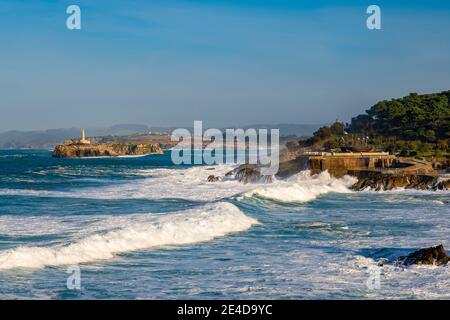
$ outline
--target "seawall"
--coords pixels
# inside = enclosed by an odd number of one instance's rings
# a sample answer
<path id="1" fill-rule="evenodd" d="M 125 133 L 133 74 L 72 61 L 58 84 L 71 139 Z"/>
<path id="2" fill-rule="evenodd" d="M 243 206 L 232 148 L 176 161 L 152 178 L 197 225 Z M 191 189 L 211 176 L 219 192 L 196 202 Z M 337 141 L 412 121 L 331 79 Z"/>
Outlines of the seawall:
<path id="1" fill-rule="evenodd" d="M 280 164 L 279 176 L 288 176 L 302 170 L 309 169 L 314 175 L 323 171 L 327 171 L 332 175 L 339 178 L 347 174 L 354 174 L 359 171 L 371 171 L 395 174 L 429 174 L 433 172 L 433 168 L 431 164 L 427 162 L 414 159 L 404 158 L 399 158 L 384 152 L 356 153 L 339 153 L 311 152 L 297 156 L 295 159 L 284 162 Z"/>

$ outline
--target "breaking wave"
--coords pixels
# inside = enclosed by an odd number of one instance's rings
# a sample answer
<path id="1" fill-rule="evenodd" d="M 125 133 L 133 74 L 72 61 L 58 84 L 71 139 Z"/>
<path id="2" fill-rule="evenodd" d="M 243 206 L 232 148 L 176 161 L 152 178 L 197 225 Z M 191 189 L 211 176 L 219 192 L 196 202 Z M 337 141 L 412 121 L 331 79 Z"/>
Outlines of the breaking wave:
<path id="1" fill-rule="evenodd" d="M 107 185 L 103 187 L 89 188 L 83 188 L 78 190 L 64 191 L 33 190 L 27 189 L 0 189 L 0 195 L 8 195 L 75 198 L 98 199 L 165 199 L 170 198 L 197 201 L 214 201 L 239 195 L 238 199 L 254 196 L 285 202 L 307 202 L 315 199 L 320 195 L 333 192 L 342 193 L 349 192 L 349 187 L 356 182 L 356 178 L 348 176 L 339 179 L 333 178 L 327 171 L 316 175 L 311 175 L 310 171 L 303 171 L 286 180 L 276 180 L 272 183 L 254 183 L 244 184 L 232 179 L 224 179 L 220 182 L 212 183 L 206 182 L 209 175 L 214 175 L 222 177 L 236 166 L 230 165 L 220 165 L 212 167 L 194 167 L 186 169 L 154 169 L 142 170 L 134 173 L 144 177 L 131 183 Z"/>
<path id="2" fill-rule="evenodd" d="M 59 246 L 39 247 L 20 247 L 0 252 L 0 269 L 29 268 L 43 268 L 47 266 L 70 265 L 112 258 L 116 255 L 121 253 L 164 246 L 189 244 L 206 241 L 232 233 L 247 230 L 258 221 L 243 214 L 237 207 L 230 203 L 219 203 L 206 205 L 200 208 L 158 216 L 152 215 L 133 215 L 126 222 L 122 221 L 118 224 L 108 226 L 109 230 L 101 234 L 91 234 L 72 243 Z"/>
<path id="3" fill-rule="evenodd" d="M 168 199 L 166 198 L 193 200 L 194 201 L 214 201 L 233 196 L 239 193 L 250 190 L 256 186 L 251 184 L 246 185 L 234 180 L 227 180 L 216 183 L 208 183 L 206 182 L 209 175 L 223 176 L 235 167 L 234 165 L 220 165 L 209 167 L 201 166 L 184 169 L 172 169 L 164 168 L 133 171 L 133 174 L 141 176 L 142 178 L 129 183 L 115 184 L 92 188 L 83 188 L 75 190 L 65 191 L 36 190 L 28 189 L 0 189 L 0 195 L 11 196 L 59 197 L 70 198 L 103 199 Z"/>
<path id="4" fill-rule="evenodd" d="M 327 171 L 316 175 L 311 175 L 310 171 L 303 171 L 285 181 L 277 181 L 273 184 L 257 188 L 243 194 L 243 197 L 248 197 L 255 196 L 283 202 L 296 202 L 301 203 L 311 201 L 321 195 L 333 192 L 338 193 L 346 193 L 350 192 L 349 187 L 356 183 L 357 179 L 353 177 L 347 176 L 339 179 L 332 177 Z"/>

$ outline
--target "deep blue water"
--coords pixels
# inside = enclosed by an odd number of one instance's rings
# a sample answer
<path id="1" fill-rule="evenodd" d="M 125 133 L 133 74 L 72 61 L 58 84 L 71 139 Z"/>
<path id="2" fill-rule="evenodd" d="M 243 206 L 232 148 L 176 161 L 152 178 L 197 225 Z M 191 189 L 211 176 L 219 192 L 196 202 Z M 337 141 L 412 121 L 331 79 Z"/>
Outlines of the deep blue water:
<path id="1" fill-rule="evenodd" d="M 169 153 L 138 158 L 71 159 L 52 159 L 50 151 L 13 151 L 0 151 L 0 298 L 105 299 L 249 299 L 335 299 L 450 298 L 450 272 L 448 267 L 417 267 L 402 269 L 388 265 L 378 268 L 376 260 L 406 254 L 418 248 L 442 243 L 450 248 L 449 233 L 450 198 L 448 192 L 349 192 L 346 187 L 351 181 L 333 179 L 326 175 L 312 178 L 305 174 L 290 180 L 267 185 L 243 185 L 233 181 L 206 183 L 208 174 L 223 175 L 230 167 L 179 167 L 172 164 Z M 76 265 L 81 269 L 81 290 L 67 289 L 67 267 Z M 380 286 L 372 289 L 365 284 L 375 271 L 380 274 Z"/>

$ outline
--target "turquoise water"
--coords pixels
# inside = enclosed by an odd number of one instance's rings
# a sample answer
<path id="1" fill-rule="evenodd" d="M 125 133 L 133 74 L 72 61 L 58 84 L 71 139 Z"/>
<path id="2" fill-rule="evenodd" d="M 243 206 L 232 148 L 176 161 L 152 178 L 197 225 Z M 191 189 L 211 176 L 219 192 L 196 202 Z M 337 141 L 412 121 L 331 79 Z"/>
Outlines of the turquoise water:
<path id="1" fill-rule="evenodd" d="M 84 159 L 53 159 L 50 151 L 0 151 L 0 298 L 104 299 L 341 299 L 450 298 L 450 267 L 419 266 L 405 269 L 387 265 L 377 268 L 377 258 L 393 259 L 421 247 L 440 244 L 450 248 L 450 197 L 448 192 L 350 192 L 347 187 L 352 184 L 352 178 L 334 179 L 325 174 L 314 177 L 305 172 L 288 180 L 266 185 L 243 185 L 235 181 L 205 183 L 209 174 L 224 175 L 232 166 L 173 166 L 169 153 L 136 158 Z M 67 289 L 67 267 L 76 265 L 81 269 L 81 290 Z M 366 284 L 374 272 L 379 275 L 380 285 L 374 289 Z"/>

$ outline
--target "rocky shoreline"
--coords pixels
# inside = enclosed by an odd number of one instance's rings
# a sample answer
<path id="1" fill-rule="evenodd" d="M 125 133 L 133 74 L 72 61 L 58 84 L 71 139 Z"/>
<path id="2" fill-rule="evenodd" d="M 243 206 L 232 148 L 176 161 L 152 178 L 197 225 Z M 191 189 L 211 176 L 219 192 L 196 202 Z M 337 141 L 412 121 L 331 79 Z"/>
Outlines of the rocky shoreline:
<path id="1" fill-rule="evenodd" d="M 437 170 L 432 163 L 426 161 L 409 158 L 404 158 L 380 152 L 342 153 L 328 153 L 324 152 L 312 154 L 304 153 L 297 154 L 288 151 L 287 154 L 294 154 L 284 161 L 280 163 L 280 169 L 277 175 L 282 178 L 288 177 L 303 170 L 310 170 L 312 174 L 317 174 L 321 172 L 327 171 L 334 177 L 339 178 L 345 175 L 356 177 L 358 180 L 350 189 L 360 191 L 368 189 L 376 191 L 386 191 L 396 189 L 405 189 L 428 190 L 436 191 L 439 190 L 450 190 L 450 175 L 445 174 L 445 170 Z"/>
<path id="2" fill-rule="evenodd" d="M 429 190 L 435 191 L 438 190 L 450 190 L 450 176 L 447 180 L 439 176 L 414 174 L 394 174 L 371 171 L 361 171 L 359 172 L 350 173 L 350 175 L 357 177 L 358 181 L 351 188 L 352 190 L 361 191 L 368 189 L 376 191 L 386 191 L 403 188 L 404 189 Z"/>
<path id="3" fill-rule="evenodd" d="M 400 173 L 385 173 L 374 170 L 348 170 L 346 174 L 357 178 L 358 180 L 350 189 L 356 191 L 370 190 L 379 191 L 387 191 L 397 189 L 410 189 L 435 191 L 440 190 L 450 190 L 450 176 L 442 176 L 438 174 L 422 174 Z M 225 177 L 233 178 L 242 183 L 269 183 L 273 181 L 274 176 L 266 176 L 261 174 L 259 165 L 242 164 L 226 174 Z M 296 166 L 291 163 L 281 163 L 279 173 L 275 176 L 278 178 L 286 178 L 309 168 L 308 167 Z M 206 181 L 211 182 L 221 181 L 223 177 L 217 177 L 211 174 Z M 312 175 L 319 172 L 311 171 Z"/>
<path id="4" fill-rule="evenodd" d="M 54 150 L 53 157 L 62 158 L 73 158 L 96 157 L 107 157 L 130 156 L 134 156 L 152 154 L 163 154 L 163 151 L 159 145 L 144 143 L 116 142 L 110 142 L 112 143 L 100 144 L 65 143 L 57 146 Z"/>

